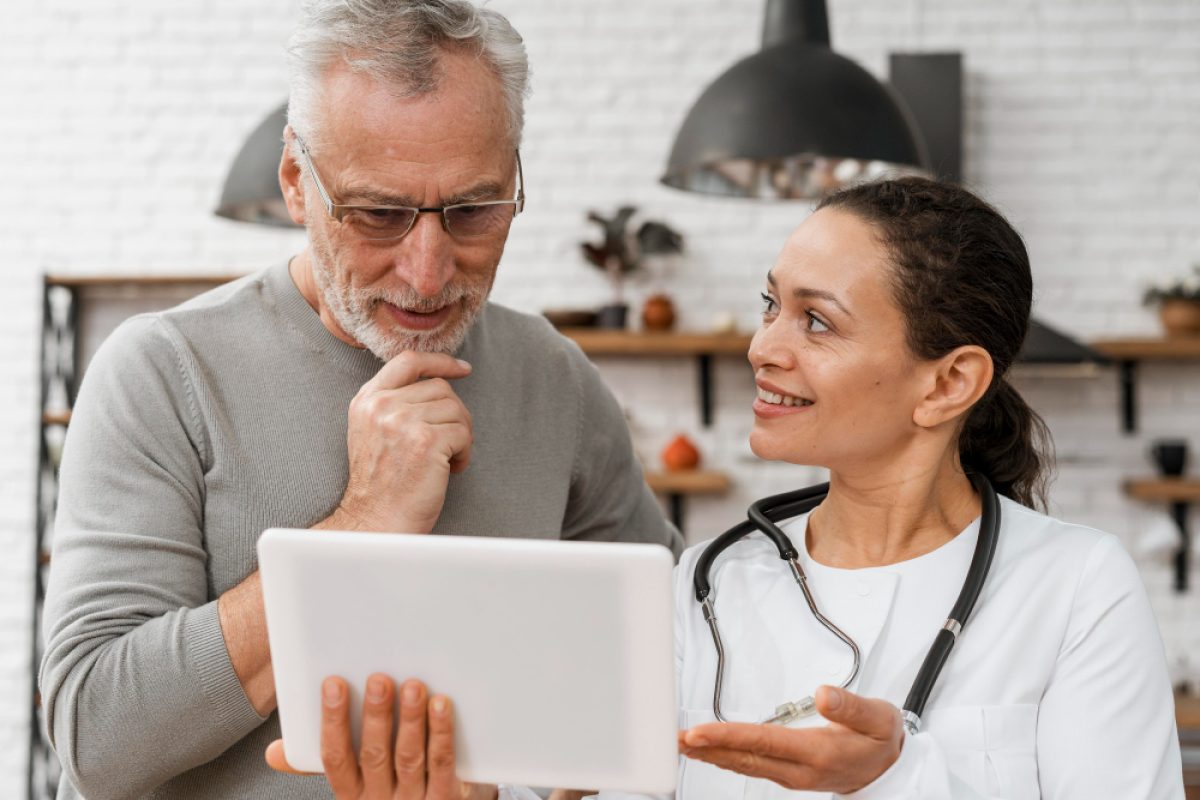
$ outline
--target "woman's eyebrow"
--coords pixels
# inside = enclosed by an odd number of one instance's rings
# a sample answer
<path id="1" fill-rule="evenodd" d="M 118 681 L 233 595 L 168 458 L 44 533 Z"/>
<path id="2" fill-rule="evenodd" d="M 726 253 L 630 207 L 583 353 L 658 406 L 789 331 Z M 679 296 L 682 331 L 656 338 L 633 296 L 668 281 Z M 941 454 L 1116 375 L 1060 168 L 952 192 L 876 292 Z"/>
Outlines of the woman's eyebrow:
<path id="1" fill-rule="evenodd" d="M 836 306 L 849 317 L 853 317 L 853 315 L 840 301 L 834 294 L 828 291 L 803 287 L 799 287 L 793 290 L 793 297 L 797 299 L 820 299 L 828 301 Z M 773 288 L 777 288 L 777 282 L 772 272 L 768 270 L 767 279 L 768 284 Z"/>
<path id="2" fill-rule="evenodd" d="M 838 307 L 846 315 L 852 317 L 853 315 L 840 301 L 834 294 L 828 291 L 803 287 L 799 287 L 793 290 L 793 297 L 797 299 L 819 299 L 827 301 Z"/>

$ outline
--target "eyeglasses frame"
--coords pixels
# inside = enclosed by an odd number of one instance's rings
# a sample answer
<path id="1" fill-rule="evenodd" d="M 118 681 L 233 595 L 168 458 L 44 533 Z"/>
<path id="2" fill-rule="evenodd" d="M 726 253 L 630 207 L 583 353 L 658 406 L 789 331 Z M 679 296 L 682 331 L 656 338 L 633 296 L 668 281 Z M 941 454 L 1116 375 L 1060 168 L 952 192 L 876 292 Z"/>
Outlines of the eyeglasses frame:
<path id="1" fill-rule="evenodd" d="M 420 207 L 389 205 L 335 204 L 327 191 L 311 158 L 308 147 L 302 138 L 293 131 L 293 135 L 328 214 L 335 221 L 341 224 L 346 214 L 352 211 L 367 211 L 384 210 L 393 211 L 404 210 L 415 211 L 409 226 L 401 235 L 384 237 L 362 237 L 375 241 L 398 241 L 410 233 L 421 213 L 438 213 L 444 231 L 454 238 L 459 239 L 451 230 L 446 215 L 447 211 L 458 207 L 508 205 L 514 205 L 514 218 L 523 211 L 525 199 L 523 171 L 519 148 L 515 150 L 517 169 L 517 185 L 514 200 L 489 200 L 459 203 L 438 207 Z"/>

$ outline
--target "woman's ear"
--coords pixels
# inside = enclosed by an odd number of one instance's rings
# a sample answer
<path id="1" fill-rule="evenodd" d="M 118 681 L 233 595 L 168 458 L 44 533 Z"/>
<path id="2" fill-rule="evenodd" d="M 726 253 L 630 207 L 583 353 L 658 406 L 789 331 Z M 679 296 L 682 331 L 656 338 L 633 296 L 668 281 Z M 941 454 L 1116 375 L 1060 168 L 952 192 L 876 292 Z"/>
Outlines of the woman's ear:
<path id="1" fill-rule="evenodd" d="M 913 413 L 913 422 L 923 428 L 932 428 L 965 415 L 970 409 L 986 392 L 991 385 L 994 369 L 991 357 L 983 348 L 973 345 L 965 345 L 952 351 L 936 362 L 932 390 L 918 403 Z"/>
<path id="2" fill-rule="evenodd" d="M 303 187 L 301 186 L 302 172 L 297 161 L 292 155 L 292 149 L 296 146 L 294 133 L 290 126 L 285 126 L 284 135 L 284 147 L 279 168 L 279 180 L 283 198 L 292 221 L 301 226 L 305 225 L 305 201 Z"/>

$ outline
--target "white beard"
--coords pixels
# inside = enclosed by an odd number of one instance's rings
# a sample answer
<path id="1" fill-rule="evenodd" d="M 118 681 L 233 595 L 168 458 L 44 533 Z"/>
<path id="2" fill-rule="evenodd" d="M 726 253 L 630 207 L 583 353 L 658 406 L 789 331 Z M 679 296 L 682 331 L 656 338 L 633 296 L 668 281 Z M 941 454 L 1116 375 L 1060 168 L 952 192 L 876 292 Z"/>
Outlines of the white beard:
<path id="1" fill-rule="evenodd" d="M 348 279 L 339 281 L 326 255 L 314 244 L 310 249 L 313 277 L 325 307 L 344 332 L 385 362 L 408 350 L 425 352 L 452 353 L 458 350 L 485 303 L 491 286 L 449 283 L 433 298 L 422 297 L 404 284 L 390 291 L 353 288 Z M 376 317 L 379 307 L 384 301 L 404 310 L 427 313 L 451 305 L 458 305 L 460 310 L 457 316 L 439 328 L 431 330 L 409 331 L 398 326 L 381 326 Z"/>

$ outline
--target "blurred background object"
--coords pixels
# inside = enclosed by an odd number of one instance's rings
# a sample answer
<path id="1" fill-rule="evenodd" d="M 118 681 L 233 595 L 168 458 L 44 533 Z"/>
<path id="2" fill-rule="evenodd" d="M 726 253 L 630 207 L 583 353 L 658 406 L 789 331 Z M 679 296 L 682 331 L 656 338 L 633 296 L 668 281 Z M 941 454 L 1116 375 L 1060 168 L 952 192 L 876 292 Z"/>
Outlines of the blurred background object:
<path id="1" fill-rule="evenodd" d="M 674 142 L 662 180 L 666 185 L 694 192 L 768 199 L 814 199 L 854 182 L 889 173 L 926 171 L 929 161 L 925 145 L 908 111 L 887 87 L 858 64 L 832 50 L 826 0 L 767 0 L 762 28 L 762 50 L 731 65 L 708 86 L 687 113 Z"/>
<path id="2" fill-rule="evenodd" d="M 220 202 L 214 213 L 228 219 L 266 225 L 298 228 L 289 215 L 281 192 L 278 175 L 283 151 L 283 132 L 287 122 L 285 103 L 274 110 L 251 132 L 234 159 L 221 192 Z"/>
<path id="3" fill-rule="evenodd" d="M 680 253 L 683 248 L 683 237 L 664 223 L 648 220 L 637 221 L 638 208 L 626 205 L 617 209 L 613 216 L 606 217 L 595 211 L 588 211 L 587 219 L 601 226 L 602 239 L 599 244 L 583 242 L 580 246 L 586 260 L 604 272 L 612 285 L 612 300 L 597 311 L 599 327 L 621 329 L 626 327 L 628 307 L 625 301 L 625 277 L 642 269 L 648 257 Z"/>

